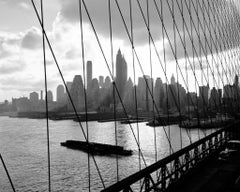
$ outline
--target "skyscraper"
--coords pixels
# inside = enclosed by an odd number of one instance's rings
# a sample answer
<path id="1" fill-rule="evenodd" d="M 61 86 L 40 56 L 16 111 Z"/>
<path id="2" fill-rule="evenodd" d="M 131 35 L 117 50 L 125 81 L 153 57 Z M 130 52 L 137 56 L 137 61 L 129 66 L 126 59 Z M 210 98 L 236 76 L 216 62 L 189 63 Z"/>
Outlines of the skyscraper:
<path id="1" fill-rule="evenodd" d="M 57 91 L 56 95 L 57 97 L 57 101 L 58 103 L 62 103 L 63 102 L 65 98 L 64 87 L 63 85 L 58 85 L 57 87 Z"/>
<path id="2" fill-rule="evenodd" d="M 99 86 L 102 88 L 104 84 L 104 77 L 103 76 L 99 76 Z"/>
<path id="3" fill-rule="evenodd" d="M 87 61 L 87 89 L 90 90 L 92 81 L 92 61 Z"/>
<path id="4" fill-rule="evenodd" d="M 51 90 L 50 90 L 48 91 L 47 92 L 47 98 L 49 103 L 53 102 L 53 94 Z"/>
<path id="5" fill-rule="evenodd" d="M 125 60 L 125 59 L 121 53 L 120 49 L 119 48 L 116 58 L 116 85 L 118 90 L 121 97 L 122 99 L 124 96 L 124 91 L 127 80 L 127 64 Z"/>
<path id="6" fill-rule="evenodd" d="M 32 92 L 31 94 L 30 92 L 29 98 L 31 103 L 33 104 L 37 104 L 39 100 L 39 96 L 37 92 Z"/>
<path id="7" fill-rule="evenodd" d="M 199 86 L 199 96 L 200 106 L 205 107 L 208 105 L 209 90 L 209 85 L 205 86 Z"/>
<path id="8" fill-rule="evenodd" d="M 84 91 L 82 77 L 79 75 L 75 75 L 75 77 L 74 77 L 72 85 L 71 84 L 70 95 L 71 97 L 74 105 L 77 111 L 81 110 L 84 106 Z M 70 101 L 70 99 L 68 103 L 68 108 L 70 111 L 73 110 L 72 105 Z"/>

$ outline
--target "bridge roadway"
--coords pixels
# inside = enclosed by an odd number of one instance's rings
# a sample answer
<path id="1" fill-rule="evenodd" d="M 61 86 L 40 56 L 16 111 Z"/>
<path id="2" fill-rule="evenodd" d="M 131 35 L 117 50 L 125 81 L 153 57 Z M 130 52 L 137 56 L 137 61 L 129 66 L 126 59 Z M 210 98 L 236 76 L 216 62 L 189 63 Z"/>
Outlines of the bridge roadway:
<path id="1" fill-rule="evenodd" d="M 202 163 L 198 167 L 188 174 L 177 183 L 173 186 L 172 186 L 166 191 L 171 192 L 227 192 L 240 192 L 240 151 L 236 151 L 230 154 L 229 157 L 224 160 L 220 160 L 218 156 L 213 157 Z"/>

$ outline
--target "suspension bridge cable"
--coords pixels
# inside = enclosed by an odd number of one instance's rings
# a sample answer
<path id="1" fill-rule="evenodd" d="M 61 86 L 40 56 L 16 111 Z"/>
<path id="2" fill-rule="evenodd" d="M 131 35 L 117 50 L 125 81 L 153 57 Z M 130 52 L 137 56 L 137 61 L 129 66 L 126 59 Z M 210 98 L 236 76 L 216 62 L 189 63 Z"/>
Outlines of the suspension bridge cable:
<path id="1" fill-rule="evenodd" d="M 16 191 L 11 178 L 5 163 L 3 158 L 0 152 L 0 158 L 6 173 L 11 186 L 13 191 L 14 192 Z"/>
<path id="2" fill-rule="evenodd" d="M 229 25 L 229 30 L 228 30 L 225 28 L 227 39 L 229 39 L 233 40 L 228 43 L 229 51 L 227 52 L 231 52 L 228 54 L 229 60 L 229 61 L 233 60 L 230 58 L 234 58 L 234 50 L 237 45 L 238 40 L 239 41 L 237 37 L 239 37 L 239 35 L 234 31 L 238 31 L 233 29 L 233 26 L 238 25 L 238 26 L 240 25 L 235 22 L 234 24 L 234 22 L 239 16 L 239 14 L 237 13 L 235 13 L 235 9 L 234 5 L 232 1 L 229 2 L 230 6 L 227 6 L 227 7 L 229 11 L 226 10 L 226 11 L 228 15 L 227 17 L 225 13 L 224 15 L 226 19 L 227 19 L 230 26 Z M 235 90 L 233 90 L 233 102 L 237 102 L 237 108 L 239 111 L 239 99 L 238 101 L 239 96 L 239 91 L 237 90 L 238 86 L 235 86 Z M 235 61 L 234 65 L 231 61 L 230 64 L 233 70 L 235 64 L 237 63 Z M 230 30 L 234 32 L 235 32 L 232 36 L 227 32 Z M 229 70 L 230 76 L 234 76 L 232 74 L 232 71 L 229 66 Z M 236 97 L 238 98 L 235 98 L 235 94 L 236 92 Z M 230 9 L 231 7 L 231 11 Z M 236 99 L 237 101 L 235 101 Z"/>
<path id="3" fill-rule="evenodd" d="M 48 104 L 48 93 L 47 95 L 48 90 L 47 75 L 46 58 L 45 43 L 45 39 L 43 30 L 44 28 L 44 15 L 43 4 L 43 0 L 41 0 L 41 12 L 42 30 L 42 34 L 43 52 L 44 71 L 45 87 L 45 96 L 46 114 L 46 118 L 47 136 L 47 150 L 48 168 L 48 188 L 49 192 L 51 192 L 51 167 L 50 150 L 50 143 L 49 126 L 49 121 Z"/>
<path id="4" fill-rule="evenodd" d="M 176 28 L 179 34 L 179 36 L 182 42 L 182 39 L 177 26 L 176 24 Z M 178 5 L 179 9 L 181 13 L 182 17 L 184 17 L 181 9 L 179 5 L 178 3 Z M 194 51 L 197 53 L 194 46 L 193 41 L 194 40 L 191 40 L 193 47 Z M 187 30 L 187 25 L 186 27 L 187 31 L 190 37 L 190 39 L 192 39 L 190 34 L 189 33 L 188 28 Z M 205 100 L 202 94 L 203 100 L 204 102 Z M 197 79 L 195 75 L 196 83 L 197 81 Z M 183 20 L 185 25 L 186 25 L 185 21 Z M 172 14 L 173 19 L 174 17 L 174 15 Z M 193 72 L 195 74 L 194 69 Z M 184 47 L 184 42 L 183 45 Z M 191 15 L 190 16 L 191 18 Z M 201 97 L 201 94 L 200 95 Z"/>
<path id="5" fill-rule="evenodd" d="M 170 40 L 170 38 L 168 34 L 164 23 L 163 18 L 160 12 L 157 4 L 155 0 L 154 1 L 155 7 L 157 11 L 159 18 L 162 24 L 164 30 L 170 46 L 170 48 L 176 61 L 178 67 L 180 71 L 180 73 L 183 79 L 185 85 L 186 85 L 186 81 L 185 80 L 178 61 L 175 53 L 174 50 L 173 46 Z M 194 76 L 197 82 L 197 80 L 196 75 L 193 69 L 190 61 L 188 56 L 186 47 L 184 46 L 184 48 L 185 54 L 186 54 L 191 68 L 193 72 Z M 181 41 L 183 44 L 184 45 L 184 44 L 180 34 L 179 30 L 176 25 L 176 29 L 180 37 Z M 174 20 L 174 16 L 173 19 L 174 23 L 176 23 L 175 18 Z M 191 96 L 190 98 L 193 104 L 193 102 Z M 188 86 L 186 86 L 188 91 L 189 92 Z M 182 12 L 181 15 L 183 16 Z M 155 45 L 154 42 L 153 45 Z M 188 136 L 189 138 L 189 133 Z M 158 53 L 157 54 L 158 56 Z M 164 69 L 163 70 L 164 72 Z"/>
<path id="6" fill-rule="evenodd" d="M 204 32 L 204 36 L 206 40 L 206 42 L 209 48 L 211 55 L 213 54 L 211 48 L 209 44 L 205 33 Z M 211 42 L 213 42 L 214 46 L 216 47 L 216 46 L 211 33 L 208 34 L 210 34 Z M 193 21 L 193 18 L 191 18 L 194 28 L 196 31 L 196 27 Z M 217 83 L 217 82 L 214 76 L 214 72 L 212 70 L 213 77 L 215 82 Z M 196 9 L 194 3 L 193 6 L 194 10 L 196 13 Z M 214 57 L 211 58 L 214 60 L 215 66 L 216 64 L 216 62 Z M 224 82 L 222 78 L 221 79 L 224 87 Z M 189 14 L 191 12 L 189 8 L 188 6 L 188 8 Z M 200 26 L 202 29 L 202 25 L 200 22 Z M 221 76 L 220 73 L 219 76 Z M 207 27 L 208 29 L 208 24 Z M 197 16 L 198 18 L 198 15 Z M 201 45 L 202 47 L 202 44 Z M 207 60 L 207 57 L 206 58 Z M 219 74 L 219 71 L 218 72 Z"/>
<path id="7" fill-rule="evenodd" d="M 159 112 L 156 106 L 156 103 L 153 98 L 153 94 L 151 93 L 150 88 L 149 86 L 145 75 L 139 58 L 135 48 L 133 44 L 132 40 L 130 36 L 129 31 L 127 27 L 126 22 L 123 16 L 121 9 L 119 5 L 118 0 L 115 0 L 117 6 L 123 22 L 124 26 L 125 29 L 130 42 L 131 42 L 132 45 L 134 49 L 133 49 L 141 71 L 143 75 L 145 83 L 146 83 L 147 90 L 148 90 L 150 95 L 154 102 L 154 105 L 158 114 L 159 114 Z M 163 127 L 164 132 L 166 136 L 171 149 L 172 152 L 173 150 L 173 149 L 169 138 L 165 129 L 165 127 Z M 163 124 L 166 125 L 166 122 L 165 121 L 161 121 L 165 123 Z M 159 118 L 161 119 L 160 115 Z"/>
<path id="8" fill-rule="evenodd" d="M 184 25 L 186 25 L 186 29 L 189 36 L 192 42 L 193 46 L 193 51 L 196 52 L 196 55 L 197 53 L 194 46 L 193 41 L 194 40 L 190 37 L 193 36 L 189 34 L 189 30 L 188 30 L 186 22 L 184 20 Z M 178 1 L 177 4 L 181 13 L 181 14 L 183 18 L 183 12 L 179 5 Z M 206 58 L 207 63 L 210 68 L 211 70 L 211 68 L 208 62 L 208 59 Z M 187 4 L 186 5 L 186 0 L 185 2 L 186 6 L 188 9 L 189 11 L 189 8 Z M 192 12 L 188 11 L 190 16 L 191 19 L 191 17 L 190 13 Z M 191 21 L 190 23 L 191 25 L 193 21 Z"/>
<path id="9" fill-rule="evenodd" d="M 153 94 L 154 92 L 154 88 L 153 71 L 152 61 L 152 57 L 151 40 L 149 32 L 148 34 L 148 40 L 149 56 L 150 72 L 150 76 L 151 90 Z M 156 132 L 155 119 L 156 121 L 155 110 L 154 103 L 152 100 L 152 105 L 153 121 L 154 123 L 153 124 L 154 140 L 154 145 L 155 157 L 155 161 L 156 163 L 158 159 L 157 156 L 157 137 Z M 150 30 L 150 19 L 149 4 L 149 0 L 146 0 L 147 14 L 147 21 L 148 27 Z M 146 102 L 148 102 L 147 100 Z"/>
<path id="10" fill-rule="evenodd" d="M 85 132 L 81 123 L 81 120 L 78 114 L 75 106 L 72 99 L 68 88 L 67 87 L 66 82 L 64 78 L 60 68 L 56 57 L 50 42 L 47 34 L 44 28 L 42 28 L 44 35 L 47 41 L 48 46 L 49 46 L 50 51 L 53 57 L 53 58 L 58 70 L 64 85 L 66 89 L 67 94 L 69 97 L 70 102 L 72 106 L 78 122 L 80 127 L 83 134 L 84 139 L 87 141 L 87 137 Z M 105 189 L 105 185 L 102 176 L 100 172 L 100 170 L 97 164 L 95 157 L 91 153 L 92 159 L 93 157 L 94 164 L 96 168 L 102 184 Z M 34 2 L 34 0 L 31 0 L 33 7 L 39 22 L 40 26 L 42 27 L 42 24 L 38 11 Z"/>
<path id="11" fill-rule="evenodd" d="M 221 41 L 224 44 L 224 38 L 226 37 L 222 37 L 221 33 L 222 29 L 218 29 L 219 27 L 219 16 L 218 18 L 215 9 L 213 13 L 213 11 L 212 7 L 216 7 L 215 6 L 215 3 L 212 2 L 212 6 L 211 6 L 209 1 L 208 4 L 209 5 L 205 5 L 204 1 L 203 0 L 202 6 L 204 9 L 204 10 L 208 9 L 210 11 L 206 11 L 208 15 L 209 19 L 209 26 L 211 26 L 213 31 L 214 31 L 215 36 L 217 41 L 216 44 L 218 45 L 219 49 L 219 51 L 217 49 L 217 52 L 220 56 L 222 58 L 219 58 L 221 64 L 222 70 L 222 75 L 224 72 L 224 68 L 222 64 L 222 59 L 224 58 L 226 64 L 227 62 L 224 52 L 223 54 L 223 51 Z M 210 13 L 213 15 L 213 23 L 210 16 L 209 18 Z M 218 30 L 218 34 L 216 31 L 216 30 L 216 25 Z M 226 112 L 226 108 L 224 104 L 224 109 Z M 224 49 L 226 49 L 225 45 L 224 45 Z M 226 72 L 225 75 L 227 75 Z M 218 77 L 219 79 L 219 74 Z M 220 54 L 219 52 L 220 51 Z M 223 87 L 224 89 L 224 86 Z"/>
<path id="12" fill-rule="evenodd" d="M 180 94 L 179 81 L 179 77 L 177 64 L 175 61 L 175 67 L 177 79 L 177 94 L 178 106 L 180 107 L 179 112 L 179 119 L 181 125 L 182 114 L 181 107 Z M 173 21 L 173 26 L 171 27 L 173 27 L 174 43 L 174 50 L 177 57 L 178 58 L 177 46 L 176 31 L 175 26 Z M 180 135 L 180 148 L 181 150 L 183 146 L 182 139 L 182 128 L 180 125 L 179 137 Z M 174 0 L 170 1 L 172 2 L 172 7 L 171 7 L 174 15 L 175 11 Z"/>
<path id="13" fill-rule="evenodd" d="M 221 16 L 217 17 L 217 12 L 219 12 L 215 9 L 215 5 L 213 2 L 211 7 L 210 2 L 208 2 L 208 6 L 213 16 L 213 18 L 215 25 L 213 24 L 211 24 L 212 27 L 214 31 L 214 34 L 216 34 L 216 39 L 220 39 L 219 40 L 218 42 L 217 40 L 219 47 L 221 54 L 222 52 L 220 62 L 222 63 L 222 58 L 224 58 L 225 62 L 226 63 L 227 63 L 226 56 L 226 54 L 223 54 L 223 51 L 226 50 L 227 48 L 226 49 L 225 38 L 226 38 L 224 34 L 220 33 L 222 32 L 221 28 L 219 28 L 221 24 L 219 23 L 221 22 L 219 18 Z M 225 73 L 225 75 L 227 75 L 226 72 L 224 72 L 224 68 L 222 64 L 221 66 L 222 66 L 222 74 Z M 217 26 L 218 29 L 219 27 L 218 34 L 215 30 L 215 26 Z M 225 104 L 223 105 L 225 112 L 226 110 L 226 105 Z M 206 6 L 203 1 L 204 8 L 206 9 Z M 222 42 L 224 47 L 224 50 L 222 48 L 222 44 L 220 42 Z M 211 20 L 208 21 L 211 22 Z M 225 118 L 226 120 L 226 115 Z M 220 40 L 221 38 L 221 41 Z M 223 87 L 224 89 L 224 86 Z M 227 94 L 228 96 L 228 93 Z"/>
<path id="14" fill-rule="evenodd" d="M 132 63 L 133 71 L 134 87 L 134 92 L 135 106 L 135 110 L 137 121 L 137 125 L 136 123 L 137 129 L 137 137 L 139 144 L 139 146 L 141 146 L 140 139 L 140 134 L 138 118 L 139 118 L 138 109 L 138 102 L 137 95 L 136 78 L 136 72 L 135 63 L 134 48 L 133 46 L 134 42 L 133 25 L 132 4 L 132 0 L 129 0 L 129 6 L 130 12 L 129 10 L 130 21 L 130 25 L 131 37 L 133 44 L 131 45 L 132 55 Z M 141 170 L 141 161 L 140 152 L 138 149 L 138 158 L 139 170 Z M 139 181 L 140 185 L 141 185 L 141 180 Z"/>
<path id="15" fill-rule="evenodd" d="M 188 118 L 188 122 L 190 122 L 190 104 L 189 97 L 191 97 L 189 90 L 189 86 L 188 71 L 188 62 L 186 57 L 187 57 L 185 50 L 184 52 L 184 57 L 185 65 L 186 81 L 186 85 L 185 85 L 188 92 L 187 99 L 187 104 Z M 183 38 L 182 36 L 183 40 L 183 47 L 186 47 L 186 35 L 184 22 L 184 18 L 182 15 L 182 24 Z M 191 139 L 191 137 L 191 129 L 185 129 L 186 131 L 190 136 Z M 184 12 L 183 9 L 184 9 L 182 0 L 181 1 L 181 8 L 182 12 Z M 192 142 L 190 139 L 190 143 L 192 143 Z M 193 106 L 195 107 L 194 103 Z M 189 130 L 189 134 L 188 132 Z M 192 101 L 192 98 L 191 99 Z"/>
<path id="16" fill-rule="evenodd" d="M 230 50 L 231 48 L 231 47 L 228 42 L 225 38 L 226 38 L 225 36 L 227 35 L 228 36 L 227 34 L 221 39 L 226 41 L 223 41 L 224 45 L 224 49 L 226 50 L 226 49 Z M 230 84 L 230 80 L 229 80 L 227 75 L 227 71 L 224 67 L 222 63 L 222 62 L 221 60 L 222 69 L 226 77 L 226 79 Z M 226 59 L 226 56 L 223 55 L 224 59 L 225 59 L 225 63 L 228 63 Z M 230 103 L 233 109 L 235 108 L 233 105 L 232 101 L 231 103 Z M 231 60 L 231 56 L 230 58 L 229 54 L 227 54 L 228 56 L 229 61 Z M 228 97 L 230 97 L 229 93 L 228 92 L 226 93 Z M 227 19 L 225 14 L 226 13 L 222 14 Z M 228 30 L 224 27 L 222 27 L 225 29 L 226 32 Z M 230 90 L 232 93 L 233 95 L 233 92 L 234 91 Z M 212 11 L 211 7 L 210 5 L 210 10 Z M 229 47 L 226 47 L 226 43 L 227 45 Z M 214 28 L 213 26 L 213 30 L 215 30 Z M 216 31 L 214 34 L 216 35 Z M 218 20 L 219 20 L 219 19 L 217 16 Z M 206 10 L 206 5 L 205 8 Z M 221 52 L 223 52 L 222 50 Z M 214 15 L 215 17 L 215 14 Z M 211 23 L 211 20 L 210 21 Z"/>
<path id="17" fill-rule="evenodd" d="M 82 0 L 83 4 L 89 20 L 94 33 L 96 39 L 101 52 L 103 57 L 108 70 L 112 80 L 113 80 L 113 85 L 115 88 L 117 94 L 119 98 L 121 104 L 123 108 L 123 111 L 126 116 L 128 120 L 131 131 L 133 135 L 135 141 L 138 147 L 139 149 L 140 147 L 135 134 L 133 130 L 133 128 L 129 121 L 126 109 L 124 105 L 123 106 L 123 101 L 121 97 L 118 89 L 114 80 L 114 77 L 110 69 L 110 67 L 107 60 L 101 44 L 96 30 L 94 26 L 89 12 L 85 2 L 86 1 Z M 141 155 L 145 166 L 147 165 L 143 154 L 141 150 Z"/>
<path id="18" fill-rule="evenodd" d="M 167 67 L 166 56 L 165 41 L 164 43 L 165 39 L 165 35 L 164 30 L 162 25 L 161 29 L 162 27 L 162 31 L 163 47 L 163 51 L 164 61 L 164 65 L 165 73 L 167 73 Z M 169 115 L 169 109 L 168 111 L 169 103 L 168 84 L 167 85 L 168 79 L 167 81 L 167 77 L 165 74 L 166 87 L 165 85 L 166 93 L 166 105 L 167 115 L 168 123 L 170 118 Z M 161 0 L 161 14 L 163 17 L 163 3 Z M 170 130 L 170 125 L 168 125 L 168 130 Z M 169 148 L 169 154 L 171 154 L 170 147 Z M 170 133 L 168 133 L 169 135 L 170 138 Z"/>
<path id="19" fill-rule="evenodd" d="M 81 0 L 78 1 L 79 5 L 79 14 L 80 24 L 81 42 L 82 60 L 83 79 L 83 84 L 84 84 L 83 88 L 84 92 L 84 101 L 85 107 L 84 105 L 85 113 L 85 122 L 86 128 L 87 144 L 89 148 L 89 134 L 88 117 L 88 103 L 86 89 L 86 77 L 85 72 L 86 74 L 85 65 L 85 58 L 84 41 L 83 25 L 83 21 L 82 8 Z M 90 155 L 88 150 L 87 160 L 88 168 L 88 188 L 89 192 L 91 191 L 91 172 L 90 159 Z M 87 87 L 92 87 L 88 85 L 87 85 Z M 87 82 L 88 84 L 91 82 Z M 89 91 L 88 89 L 87 91 Z"/>
<path id="20" fill-rule="evenodd" d="M 111 0 L 108 0 L 108 7 L 109 23 L 110 39 L 111 55 L 112 72 L 113 75 L 114 73 L 114 69 L 113 52 L 113 38 L 112 21 L 112 17 L 111 4 Z M 118 146 L 117 131 L 116 113 L 116 95 L 114 85 L 113 88 L 113 94 L 114 110 L 114 121 L 115 138 L 115 145 Z M 116 179 L 118 183 L 119 180 L 119 167 L 118 154 L 116 154 L 116 163 L 117 173 L 117 177 Z M 115 82 L 115 79 L 114 80 Z"/>
<path id="21" fill-rule="evenodd" d="M 205 43 L 207 44 L 211 54 L 212 58 L 212 66 L 214 62 L 217 67 L 217 69 L 219 76 L 217 77 L 220 77 L 220 73 L 219 70 L 218 65 L 213 54 L 212 47 L 212 43 L 213 43 L 217 52 L 218 52 L 217 46 L 216 45 L 213 39 L 212 34 L 210 29 L 209 31 L 209 27 L 210 26 L 206 25 L 209 32 L 210 40 L 211 40 L 211 44 L 210 46 L 205 32 L 202 26 L 203 25 L 200 20 L 195 6 L 194 3 L 192 3 L 194 10 L 199 21 L 200 26 L 203 32 L 205 39 Z M 213 68 L 212 70 L 209 64 L 209 66 L 212 73 L 213 81 L 214 83 L 215 81 L 217 85 L 217 82 L 214 75 L 214 66 L 211 67 Z M 195 30 L 196 30 L 196 25 L 195 27 L 194 22 L 192 22 Z M 208 58 L 206 56 L 207 64 L 210 63 L 208 62 Z M 222 78 L 221 79 L 221 80 L 223 84 L 224 87 L 224 82 Z M 204 21 L 207 23 L 204 16 L 203 17 Z M 189 14 L 191 9 L 190 10 L 189 6 L 188 8 Z M 199 7 L 201 8 L 201 5 L 199 4 L 200 6 Z M 207 54 L 205 53 L 204 53 L 205 55 Z M 210 18 L 210 15 L 209 16 Z M 202 44 L 201 45 L 202 47 Z"/>
<path id="22" fill-rule="evenodd" d="M 190 33 L 189 38 L 191 42 L 192 48 L 193 49 L 191 50 L 196 50 L 194 45 L 193 28 L 192 24 L 191 19 L 190 20 Z M 192 58 L 193 68 L 194 72 L 192 73 L 196 74 L 195 56 L 195 52 L 196 52 L 196 55 L 198 59 L 197 51 L 194 52 L 194 51 L 192 53 Z M 198 125 L 200 125 L 200 118 L 199 105 L 199 101 L 197 95 L 197 93 L 196 95 L 197 107 L 197 111 Z M 194 82 L 196 94 L 198 91 L 197 88 L 200 86 L 198 82 L 197 83 L 197 78 L 195 75 L 195 82 Z M 198 134 L 198 138 L 199 140 L 201 139 L 200 136 L 200 127 L 198 127 L 197 130 Z M 199 98 L 201 95 L 203 99 L 204 97 L 201 92 L 200 94 L 200 90 L 199 92 Z M 192 18 L 191 17 L 191 16 L 189 13 L 189 18 Z M 188 29 L 187 26 L 186 29 Z M 200 60 L 199 62 L 201 62 Z"/>
<path id="23" fill-rule="evenodd" d="M 148 29 L 151 39 L 152 42 L 157 56 L 160 63 L 163 71 L 165 75 L 165 77 L 167 77 L 166 75 L 166 71 L 164 69 L 159 55 L 156 49 L 156 46 L 149 30 L 147 26 L 145 17 L 142 10 L 140 3 L 138 2 L 139 7 L 145 24 L 147 29 Z M 128 35 L 130 41 L 131 43 L 131 39 L 129 35 L 128 29 L 127 29 L 125 20 L 122 14 L 121 10 L 119 6 L 118 1 L 115 1 L 118 7 L 118 9 L 121 15 L 125 28 L 126 31 Z M 153 100 L 153 97 L 147 82 L 146 78 L 144 78 L 145 82 L 146 82 L 147 88 L 149 91 L 152 98 Z M 141 64 L 137 55 L 137 53 L 136 56 L 138 60 L 138 62 L 140 66 L 141 72 L 144 74 Z M 166 132 L 164 133 L 166 134 L 168 141 L 169 139 L 169 144 L 171 143 L 169 137 L 170 136 L 167 136 Z M 176 105 L 177 105 L 177 102 L 175 97 L 173 97 L 173 99 Z M 158 112 L 155 101 L 154 103 L 157 111 L 159 114 L 159 110 Z M 173 91 L 171 88 L 170 90 L 173 96 Z M 136 53 L 136 51 L 134 52 Z M 165 131 L 165 127 L 164 130 Z M 178 108 L 179 110 L 179 107 Z"/>

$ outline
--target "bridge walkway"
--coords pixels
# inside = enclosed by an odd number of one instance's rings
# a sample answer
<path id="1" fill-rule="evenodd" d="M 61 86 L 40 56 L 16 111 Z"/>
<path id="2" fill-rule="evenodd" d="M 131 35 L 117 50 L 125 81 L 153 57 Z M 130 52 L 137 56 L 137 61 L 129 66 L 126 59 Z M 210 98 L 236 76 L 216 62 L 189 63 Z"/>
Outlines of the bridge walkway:
<path id="1" fill-rule="evenodd" d="M 179 181 L 179 182 L 172 186 L 166 191 L 171 192 L 177 192 L 175 191 L 182 192 L 240 192 L 240 151 L 234 151 L 229 157 L 224 160 L 220 160 L 218 155 L 210 159 L 203 162 L 195 169 L 185 177 Z"/>

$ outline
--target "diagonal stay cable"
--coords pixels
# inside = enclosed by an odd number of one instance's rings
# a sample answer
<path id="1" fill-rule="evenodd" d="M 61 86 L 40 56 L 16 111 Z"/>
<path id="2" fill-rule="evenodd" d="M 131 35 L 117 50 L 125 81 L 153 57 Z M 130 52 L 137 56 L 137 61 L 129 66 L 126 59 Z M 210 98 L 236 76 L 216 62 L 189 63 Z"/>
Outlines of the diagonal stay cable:
<path id="1" fill-rule="evenodd" d="M 144 78 L 144 80 L 146 84 L 146 86 L 149 92 L 151 97 L 153 100 L 157 113 L 160 114 L 156 106 L 156 104 L 153 98 L 153 95 L 151 91 L 150 92 L 150 88 L 149 86 L 144 72 L 139 58 L 135 48 L 132 40 L 128 29 L 126 23 L 126 22 L 123 16 L 121 9 L 119 5 L 118 0 L 115 0 L 117 6 L 123 22 L 126 32 L 130 42 L 132 45 L 134 52 L 135 55 L 138 62 L 139 66 Z M 170 149 L 173 153 L 173 149 L 171 143 L 171 142 L 168 136 L 164 126 L 163 125 L 164 132 L 167 138 L 168 142 L 170 146 Z M 165 126 L 166 124 L 166 123 L 163 119 L 162 122 L 163 122 Z"/>
<path id="2" fill-rule="evenodd" d="M 6 173 L 9 181 L 11 185 L 13 191 L 15 192 L 16 191 L 11 178 L 5 163 L 3 158 L 0 152 L 0 158 Z"/>
<path id="3" fill-rule="evenodd" d="M 96 30 L 93 23 L 90 15 L 88 9 L 84 0 L 82 0 L 83 4 L 89 20 L 94 33 L 96 39 L 99 47 L 101 51 L 103 57 L 106 65 L 107 67 L 112 80 L 113 80 L 113 85 L 115 88 L 117 94 L 119 98 L 121 104 L 123 108 L 124 113 L 128 119 L 128 115 L 125 107 L 123 103 L 123 101 L 121 97 L 118 89 L 114 80 L 114 77 L 112 73 L 109 65 L 104 52 L 101 44 Z M 134 133 L 132 125 L 131 126 L 130 121 L 129 124 L 129 125 L 135 141 L 138 147 L 139 149 L 140 147 L 136 137 L 135 133 Z M 141 155 L 144 162 L 145 166 L 147 165 L 143 154 L 141 149 Z M 128 120 L 129 121 L 129 118 Z"/>
<path id="4" fill-rule="evenodd" d="M 111 55 L 112 74 L 114 74 L 114 67 L 113 50 L 113 36 L 112 21 L 112 17 L 111 4 L 111 0 L 108 0 L 108 7 L 109 23 L 110 39 Z M 113 86 L 113 94 L 114 110 L 114 121 L 115 141 L 115 145 L 118 146 L 117 130 L 116 111 L 116 97 L 115 88 Z M 117 171 L 116 175 L 117 173 L 116 179 L 118 183 L 119 180 L 119 165 L 118 154 L 116 154 L 116 163 Z M 140 152 L 139 154 L 139 159 L 140 157 Z"/>
<path id="5" fill-rule="evenodd" d="M 139 125 L 138 118 L 139 120 L 138 107 L 138 100 L 137 95 L 136 78 L 136 73 L 135 62 L 135 58 L 134 53 L 133 46 L 131 46 L 132 56 L 132 62 L 133 74 L 134 90 L 135 110 L 137 122 L 136 121 L 137 133 L 137 138 L 140 146 L 141 146 L 140 139 L 140 134 Z M 132 4 L 132 0 L 129 0 L 129 6 L 130 12 L 129 10 L 130 23 L 131 37 L 133 42 L 134 42 L 133 25 Z M 139 170 L 141 170 L 141 165 L 140 150 L 138 153 L 138 158 Z M 139 181 L 140 185 L 141 185 L 141 180 L 140 183 Z"/>
<path id="6" fill-rule="evenodd" d="M 45 92 L 45 96 L 46 114 L 46 118 L 47 136 L 47 151 L 48 169 L 48 188 L 49 192 L 51 192 L 51 166 L 50 149 L 50 144 L 49 127 L 49 123 L 48 102 L 48 98 L 47 94 L 48 90 L 47 75 L 46 58 L 46 52 L 45 47 L 46 49 L 45 42 L 44 33 L 42 29 L 42 33 L 43 52 L 44 64 L 43 62 L 44 68 L 44 74 Z M 44 28 L 44 21 L 43 4 L 43 0 L 41 0 L 41 14 L 42 28 L 43 30 Z"/>
<path id="7" fill-rule="evenodd" d="M 83 134 L 84 138 L 88 144 L 88 142 L 87 137 L 82 125 L 81 120 L 78 114 L 75 106 L 72 99 L 69 91 L 67 87 L 66 82 L 64 78 L 60 68 L 56 57 L 50 42 L 48 37 L 44 28 L 42 28 L 45 37 L 51 53 L 53 57 L 53 58 L 58 70 L 63 82 L 66 89 L 67 95 L 68 95 L 72 106 L 75 114 L 76 114 L 77 119 L 80 127 Z M 105 185 L 101 174 L 95 158 L 93 154 L 91 154 L 92 157 L 97 170 L 99 176 L 102 184 L 105 189 Z M 34 0 L 31 0 L 33 7 L 39 22 L 41 27 L 42 27 L 42 24 L 38 11 L 34 2 Z"/>
<path id="8" fill-rule="evenodd" d="M 83 80 L 84 88 L 83 86 L 84 92 L 85 113 L 86 121 L 85 120 L 86 125 L 86 129 L 87 141 L 89 141 L 89 134 L 88 117 L 88 103 L 86 90 L 86 86 L 85 63 L 85 58 L 84 41 L 83 26 L 83 22 L 82 7 L 81 0 L 78 1 L 79 7 L 79 14 L 80 24 L 81 40 L 82 58 L 82 64 L 83 76 Z M 89 192 L 91 191 L 91 174 L 90 159 L 90 155 L 88 150 L 87 160 L 88 162 L 88 188 Z M 86 82 L 89 83 L 91 82 Z"/>
<path id="9" fill-rule="evenodd" d="M 156 45 L 149 29 L 147 25 L 146 19 L 143 13 L 142 7 L 141 6 L 138 0 L 137 0 L 140 11 L 146 27 L 151 39 L 153 46 L 159 62 L 160 64 L 166 79 L 168 83 L 169 83 L 166 72 L 166 69 L 164 68 L 158 52 L 156 46 Z M 174 93 L 171 87 L 169 87 L 172 95 L 173 97 L 174 102 L 178 109 L 179 111 L 180 107 L 178 105 L 178 103 L 174 95 Z M 171 49 L 173 53 L 177 64 L 183 78 L 183 75 L 177 60 L 176 57 L 174 50 L 171 44 L 170 45 Z M 166 35 L 169 40 L 169 37 L 167 33 L 166 29 L 161 17 L 160 18 L 161 22 L 162 20 L 162 25 L 166 34 Z M 158 11 L 158 15 L 160 16 L 159 9 L 156 11 Z M 155 0 L 154 2 L 156 3 Z M 186 84 L 185 80 L 184 81 Z M 189 138 L 189 135 L 188 136 Z"/>

